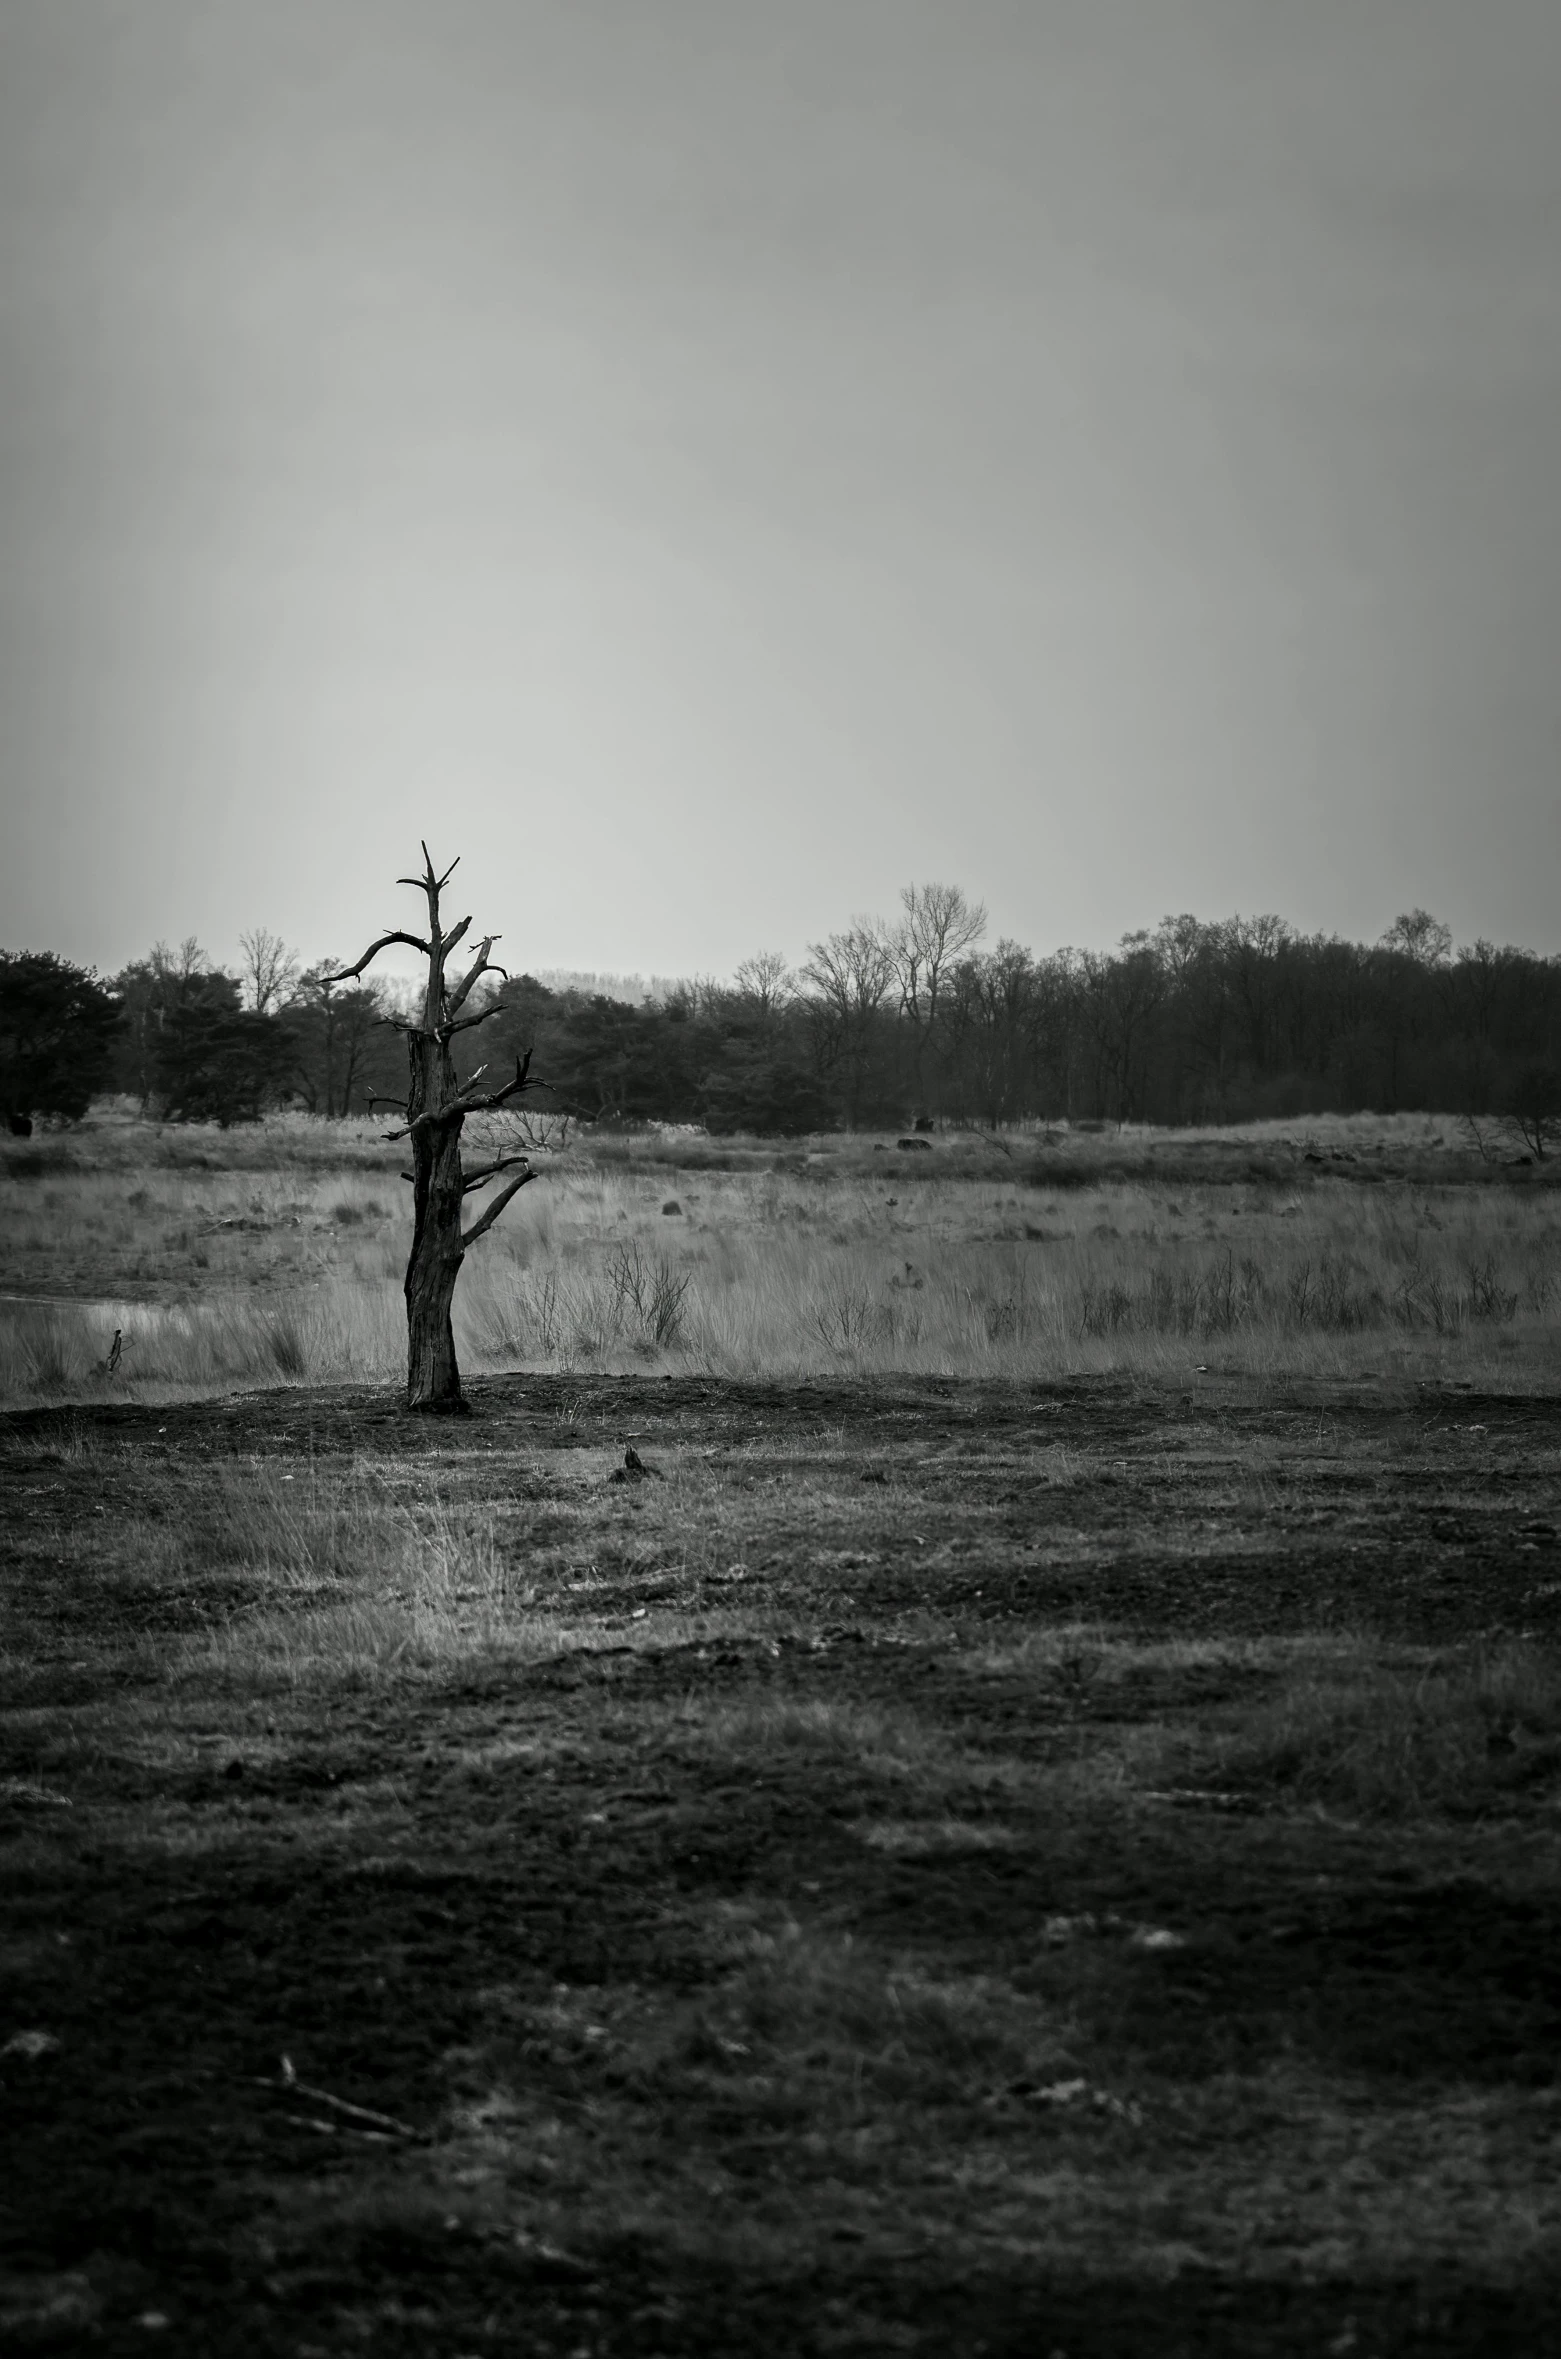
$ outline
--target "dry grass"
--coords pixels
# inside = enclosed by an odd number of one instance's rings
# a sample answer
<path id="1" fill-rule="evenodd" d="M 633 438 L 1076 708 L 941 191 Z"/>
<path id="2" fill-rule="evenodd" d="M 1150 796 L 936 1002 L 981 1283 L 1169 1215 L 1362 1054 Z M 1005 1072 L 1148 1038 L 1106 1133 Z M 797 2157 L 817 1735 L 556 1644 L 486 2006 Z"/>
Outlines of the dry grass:
<path id="1" fill-rule="evenodd" d="M 761 2114 L 779 2076 L 791 2102 L 825 2132 L 860 2123 L 867 2103 L 915 2101 L 920 2106 L 959 2105 L 976 2089 L 1044 2079 L 1067 2069 L 1068 2053 L 1061 2029 L 1044 2005 L 1026 1999 L 997 1977 L 951 1975 L 935 1979 L 844 1934 L 802 1925 L 788 1913 L 737 1936 L 739 1958 L 716 1990 L 663 2030 L 663 2054 L 681 2079 L 690 2071 L 717 2086 L 726 2105 L 747 2101 Z"/>
<path id="2" fill-rule="evenodd" d="M 1362 1818 L 1405 1822 L 1488 1812 L 1561 1777 L 1561 1665 L 1552 1648 L 1510 1640 L 1495 1648 L 1402 1649 L 1343 1633 L 1255 1638 L 1138 1639 L 1092 1623 L 1049 1622 L 1006 1640 L 960 1644 L 968 1676 L 1033 1689 L 1037 1719 L 1067 1733 L 1059 1752 L 1022 1767 L 994 1759 L 984 1737 L 956 1747 L 906 1709 L 847 1697 L 759 1692 L 718 1700 L 692 1690 L 675 1704 L 644 1706 L 616 1722 L 630 1739 L 739 1767 L 832 1761 L 922 1792 L 925 1810 L 945 1808 L 952 1793 L 1001 1790 L 1012 1800 L 1133 1809 L 1170 1791 L 1333 1810 Z M 455 1499 L 370 1461 L 332 1474 L 239 1466 L 181 1492 L 174 1515 L 120 1528 L 114 1542 L 136 1583 L 211 1601 L 198 1632 L 160 1659 L 158 1677 L 198 1691 L 381 1686 L 408 1675 L 601 1651 L 648 1655 L 720 1641 L 817 1646 L 809 1614 L 745 1592 L 746 1566 L 723 1562 L 741 1534 L 721 1500 L 731 1478 L 676 1461 L 636 1515 L 629 1558 L 606 1537 L 595 1458 L 590 1489 L 554 1491 L 551 1528 L 578 1535 L 543 1547 L 516 1531 L 478 1478 Z M 835 1538 L 847 1537 L 858 1500 L 841 1501 L 827 1453 L 807 1482 Z M 1200 1726 L 1154 1709 L 1156 1691 L 1186 1692 L 1202 1680 L 1221 1695 Z M 604 1617 L 598 1596 L 627 1589 L 651 1602 Z M 245 1600 L 235 1611 L 220 1602 L 237 1587 Z"/>
<path id="3" fill-rule="evenodd" d="M 1201 1767 L 1241 1791 L 1323 1806 L 1367 1818 L 1408 1822 L 1450 1813 L 1484 1815 L 1512 1796 L 1555 1784 L 1561 1775 L 1561 1662 L 1552 1649 L 1509 1643 L 1501 1647 L 1403 1664 L 1382 1661 L 1379 1650 L 1360 1646 L 1344 1659 L 1298 1669 L 1208 1752 Z"/>
<path id="4" fill-rule="evenodd" d="M 1118 1368 L 1163 1376 L 1208 1364 L 1258 1375 L 1528 1377 L 1553 1366 L 1561 1328 L 1561 1201 L 1546 1189 L 1467 1184 L 1440 1143 L 1447 1178 L 1351 1185 L 1262 1140 L 1177 1134 L 1160 1149 L 1196 1163 L 1200 1147 L 1237 1177 L 1123 1176 L 1088 1137 L 1054 1153 L 1017 1141 L 941 1140 L 935 1158 L 878 1153 L 867 1139 L 763 1152 L 750 1141 L 743 1167 L 691 1169 L 689 1140 L 601 1141 L 548 1169 L 470 1259 L 457 1298 L 458 1345 L 467 1368 L 692 1369 L 744 1378 L 901 1371 L 1023 1379 Z M 15 1294 L 69 1299 L 0 1302 L 0 1397 L 58 1399 L 121 1392 L 147 1399 L 294 1383 L 395 1381 L 402 1361 L 406 1191 L 362 1124 L 300 1125 L 295 1119 L 242 1142 L 244 1152 L 297 1159 L 250 1170 L 165 1163 L 189 1138 L 129 1126 L 70 1146 L 76 1163 L 11 1186 L 2 1281 Z M 1364 1131 L 1337 1125 L 1357 1170 L 1374 1159 Z M 102 1372 L 116 1326 L 127 1337 L 119 1369 Z"/>
<path id="5" fill-rule="evenodd" d="M 905 1714 L 840 1699 L 757 1696 L 714 1708 L 691 1700 L 680 1709 L 671 1724 L 681 1745 L 691 1742 L 711 1754 L 733 1762 L 748 1760 L 768 1763 L 791 1756 L 828 1758 L 857 1763 L 880 1774 L 898 1778 L 930 1763 L 940 1751 L 926 1730 Z"/>
<path id="6" fill-rule="evenodd" d="M 598 1618 L 539 1607 L 536 1581 L 490 1499 L 453 1503 L 419 1486 L 407 1496 L 390 1469 L 366 1465 L 345 1475 L 297 1481 L 259 1469 L 253 1477 L 207 1486 L 207 1511 L 188 1513 L 164 1545 L 159 1572 L 170 1581 L 240 1577 L 247 1594 L 244 1607 L 189 1641 L 174 1659 L 179 1679 L 201 1685 L 216 1677 L 231 1689 L 254 1681 L 287 1685 L 381 1684 L 393 1676 L 492 1658 L 533 1660 L 605 1643 Z"/>

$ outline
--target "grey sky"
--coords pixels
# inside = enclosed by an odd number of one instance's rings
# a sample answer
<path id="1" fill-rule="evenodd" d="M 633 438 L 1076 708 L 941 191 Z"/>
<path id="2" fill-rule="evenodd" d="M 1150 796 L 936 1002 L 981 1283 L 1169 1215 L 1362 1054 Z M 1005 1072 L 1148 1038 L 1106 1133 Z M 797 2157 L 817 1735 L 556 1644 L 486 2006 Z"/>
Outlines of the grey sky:
<path id="1" fill-rule="evenodd" d="M 349 952 L 404 909 L 392 883 L 426 833 L 517 964 L 721 972 L 761 943 L 788 950 L 925 875 L 959 880 L 1034 947 L 1105 942 L 1168 911 L 1277 910 L 1302 924 L 1372 936 L 1415 901 L 1476 932 L 1561 951 L 1561 8 L 1550 0 L 337 0 L 3 0 L 0 43 L 0 942 L 51 945 L 107 966 L 193 929 L 221 956 L 261 922 L 313 952 Z"/>

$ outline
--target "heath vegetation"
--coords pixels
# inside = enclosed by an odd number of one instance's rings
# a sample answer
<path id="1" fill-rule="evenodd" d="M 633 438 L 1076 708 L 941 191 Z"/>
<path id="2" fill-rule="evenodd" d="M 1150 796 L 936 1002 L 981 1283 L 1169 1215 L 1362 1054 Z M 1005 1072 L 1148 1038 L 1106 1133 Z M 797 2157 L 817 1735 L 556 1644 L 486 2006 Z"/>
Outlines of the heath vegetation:
<path id="1" fill-rule="evenodd" d="M 1163 1375 L 1203 1364 L 1252 1373 L 1519 1380 L 1553 1367 L 1561 1310 L 1561 1202 L 1544 1171 L 1491 1168 L 1450 1121 L 1408 1118 L 1255 1126 L 1243 1133 L 943 1132 L 922 1152 L 883 1138 L 827 1136 L 793 1144 L 658 1132 L 577 1134 L 561 1154 L 532 1154 L 536 1183 L 468 1256 L 453 1309 L 463 1366 L 704 1373 L 752 1378 L 901 1372 L 1026 1378 L 1115 1369 Z M 401 1153 L 368 1123 L 276 1118 L 238 1133 L 102 1118 L 54 1139 L 13 1145 L 0 1161 L 8 1208 L 7 1300 L 0 1304 L 0 1391 L 13 1400 L 65 1398 L 96 1383 L 146 1399 L 279 1382 L 394 1381 L 406 1366 L 403 1279 L 413 1224 Z M 117 1328 L 124 1341 L 114 1377 L 99 1376 Z"/>
<path id="2" fill-rule="evenodd" d="M 124 1100 L 2 1146 L 1 2079 L 6 2105 L 0 2331 L 18 2349 L 455 2352 L 617 2359 L 643 2353 L 1207 2354 L 1538 2352 L 1561 2336 L 1554 2235 L 1561 1779 L 1561 1204 L 1544 1130 L 1524 1161 L 1498 1121 L 1342 1112 L 1170 1129 L 1084 1117 L 772 1135 L 672 1122 L 532 1124 L 455 1071 L 434 1092 L 464 1134 L 445 1209 L 470 1199 L 450 1331 L 473 1415 L 430 1424 L 404 1408 L 418 1159 L 364 1116 L 151 1121 Z M 895 1022 L 930 1096 L 948 1000 L 922 964 Z M 872 1105 L 876 1031 L 846 1027 L 838 1077 Z M 438 1064 L 450 993 L 413 1042 Z M 335 1025 L 334 967 L 308 983 Z"/>

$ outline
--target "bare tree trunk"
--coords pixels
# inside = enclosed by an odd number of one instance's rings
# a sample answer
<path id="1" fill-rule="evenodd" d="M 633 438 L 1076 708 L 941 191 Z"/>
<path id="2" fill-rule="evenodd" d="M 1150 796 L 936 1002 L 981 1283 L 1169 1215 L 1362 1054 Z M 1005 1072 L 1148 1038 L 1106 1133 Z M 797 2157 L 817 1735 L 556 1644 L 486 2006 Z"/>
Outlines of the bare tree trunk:
<path id="1" fill-rule="evenodd" d="M 419 1411 L 460 1413 L 464 1406 L 453 1339 L 452 1310 L 455 1287 L 464 1256 L 462 1229 L 465 1186 L 460 1147 L 461 1116 L 434 1116 L 411 1131 L 414 1176 L 414 1236 L 404 1281 L 408 1326 L 407 1407 Z M 408 1111 L 417 1096 L 423 1066 L 436 1060 L 449 1068 L 448 1052 L 413 1035 L 409 1042 L 413 1086 Z"/>
<path id="2" fill-rule="evenodd" d="M 457 1078 L 451 1047 L 454 1035 L 483 1023 L 492 1008 L 462 1013 L 472 988 L 483 972 L 504 973 L 488 959 L 494 937 L 484 939 L 468 972 L 452 986 L 446 979 L 446 961 L 471 924 L 466 917 L 447 933 L 441 930 L 440 896 L 451 870 L 437 876 L 424 844 L 425 873 L 401 880 L 425 892 L 430 919 L 427 940 L 394 929 L 380 938 L 354 967 L 324 980 L 329 984 L 355 978 L 390 942 L 406 943 L 428 958 L 428 975 L 420 1022 L 393 1020 L 408 1038 L 409 1076 L 405 1127 L 386 1135 L 410 1141 L 414 1195 L 414 1235 L 404 1280 L 408 1328 L 407 1406 L 419 1412 L 459 1414 L 465 1410 L 453 1338 L 452 1311 L 455 1288 L 466 1250 L 490 1229 L 514 1194 L 534 1176 L 525 1155 L 500 1153 L 470 1173 L 462 1167 L 461 1134 L 467 1114 L 491 1112 L 538 1084 L 529 1079 L 529 1058 L 517 1061 L 514 1079 L 496 1090 L 478 1087 L 481 1068 L 464 1087 Z M 462 1228 L 465 1195 L 505 1174 L 505 1185 L 470 1228 Z"/>

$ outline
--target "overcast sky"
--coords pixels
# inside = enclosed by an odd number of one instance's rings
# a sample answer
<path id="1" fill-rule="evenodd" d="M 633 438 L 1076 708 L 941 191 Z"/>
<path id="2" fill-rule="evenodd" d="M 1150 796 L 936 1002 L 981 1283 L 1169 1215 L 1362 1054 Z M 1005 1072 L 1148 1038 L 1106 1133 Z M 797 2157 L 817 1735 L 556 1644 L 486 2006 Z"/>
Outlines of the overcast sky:
<path id="1" fill-rule="evenodd" d="M 1477 933 L 1561 952 L 1561 17 L 1557 0 L 85 0 L 4 0 L 0 22 L 0 944 L 55 947 L 106 968 L 192 930 L 223 959 L 260 923 L 314 954 L 348 954 L 414 907 L 393 885 L 425 833 L 512 965 L 722 973 L 760 944 L 788 952 L 925 877 L 961 882 L 1032 947 L 1105 943 L 1170 911 L 1267 911 L 1370 939 L 1416 902 Z"/>

